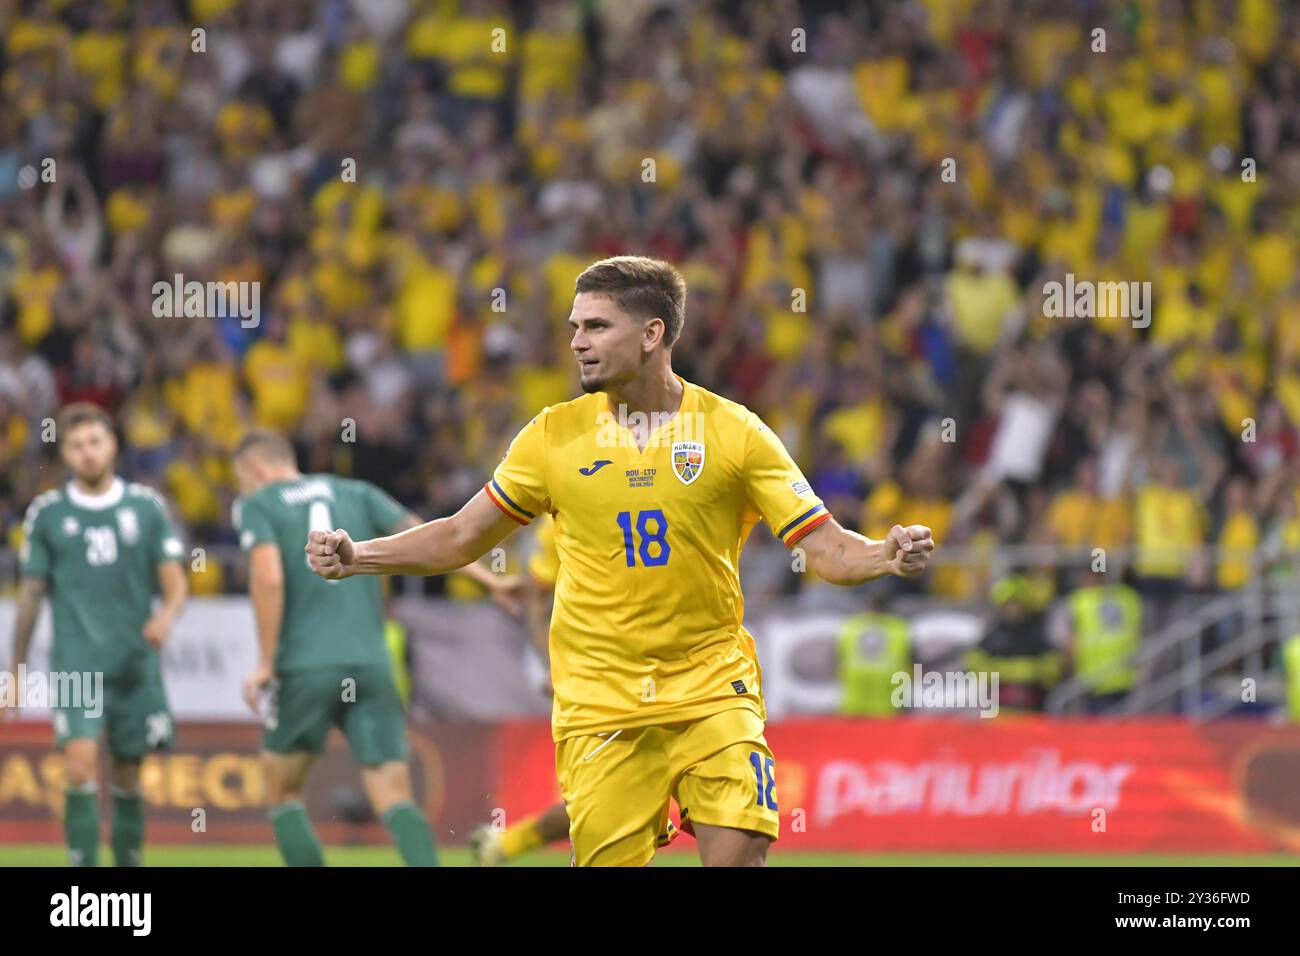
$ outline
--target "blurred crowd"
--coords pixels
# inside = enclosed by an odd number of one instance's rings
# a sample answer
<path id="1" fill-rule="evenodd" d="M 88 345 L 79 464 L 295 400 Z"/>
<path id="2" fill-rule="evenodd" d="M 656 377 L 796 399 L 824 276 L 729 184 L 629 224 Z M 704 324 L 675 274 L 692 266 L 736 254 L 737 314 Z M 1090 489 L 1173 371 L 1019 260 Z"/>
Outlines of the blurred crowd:
<path id="1" fill-rule="evenodd" d="M 452 513 L 481 486 L 516 430 L 542 407 L 577 394 L 566 320 L 577 274 L 595 258 L 627 252 L 674 261 L 689 281 L 687 321 L 672 362 L 680 375 L 754 408 L 781 437 L 840 522 L 879 537 L 896 521 L 929 524 L 943 545 L 1043 544 L 1113 551 L 1141 577 L 1201 589 L 1238 589 L 1257 571 L 1248 554 L 1300 550 L 1300 10 L 1268 0 L 745 2 L 390 0 L 0 0 L 0 519 L 13 546 L 29 499 L 60 476 L 41 423 L 63 402 L 92 399 L 119 416 L 125 473 L 163 489 L 194 544 L 231 545 L 229 449 L 250 424 L 279 428 L 298 444 L 303 471 L 327 470 L 375 481 L 427 518 Z M 260 283 L 260 319 L 159 317 L 152 284 L 184 280 Z M 1152 283 L 1148 317 L 1045 315 L 1045 285 L 1076 280 Z M 967 567 L 947 566 L 918 585 L 934 595 L 970 599 L 989 584 Z M 193 577 L 198 594 L 237 586 L 238 564 L 214 560 Z"/>

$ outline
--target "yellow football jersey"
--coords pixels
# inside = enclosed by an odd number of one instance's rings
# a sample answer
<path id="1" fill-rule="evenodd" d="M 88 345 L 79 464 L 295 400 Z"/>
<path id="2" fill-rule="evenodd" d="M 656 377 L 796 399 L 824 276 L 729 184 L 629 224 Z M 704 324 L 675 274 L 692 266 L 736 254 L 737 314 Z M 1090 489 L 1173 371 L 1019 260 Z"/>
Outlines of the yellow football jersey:
<path id="1" fill-rule="evenodd" d="M 632 441 L 630 416 L 611 413 L 606 395 L 597 392 L 544 410 L 518 433 L 485 489 L 497 507 L 523 525 L 548 511 L 554 518 L 555 541 L 560 560 L 550 632 L 550 653 L 554 689 L 553 734 L 556 741 L 578 734 L 690 720 L 733 707 L 747 707 L 765 719 L 755 647 L 743 624 L 743 601 L 738 570 L 740 551 L 749 532 L 760 517 L 788 547 L 830 516 L 776 436 L 748 409 L 680 379 L 685 389 L 678 414 L 653 428 L 644 452 Z"/>

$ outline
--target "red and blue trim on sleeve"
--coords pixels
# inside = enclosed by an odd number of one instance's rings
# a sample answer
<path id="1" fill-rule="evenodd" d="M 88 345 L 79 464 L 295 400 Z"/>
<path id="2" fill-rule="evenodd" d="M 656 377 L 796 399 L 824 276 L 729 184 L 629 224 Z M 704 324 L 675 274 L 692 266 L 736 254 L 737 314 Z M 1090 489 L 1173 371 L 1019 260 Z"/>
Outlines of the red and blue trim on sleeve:
<path id="1" fill-rule="evenodd" d="M 528 525 L 535 516 L 532 512 L 527 511 L 516 504 L 503 491 L 494 478 L 483 486 L 490 499 L 495 505 L 509 517 L 524 526 Z"/>
<path id="2" fill-rule="evenodd" d="M 791 521 L 778 531 L 777 536 L 787 547 L 791 547 L 800 539 L 808 533 L 828 520 L 831 516 L 824 506 L 820 504 L 815 506 Z"/>

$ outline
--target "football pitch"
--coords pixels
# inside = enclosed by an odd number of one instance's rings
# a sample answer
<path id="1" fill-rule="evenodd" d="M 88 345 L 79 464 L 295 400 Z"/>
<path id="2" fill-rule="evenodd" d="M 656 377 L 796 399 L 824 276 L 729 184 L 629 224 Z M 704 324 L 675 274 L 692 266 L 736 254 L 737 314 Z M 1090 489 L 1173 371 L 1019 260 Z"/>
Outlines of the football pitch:
<path id="1" fill-rule="evenodd" d="M 1300 854 L 1182 854 L 888 853 L 782 852 L 774 849 L 769 858 L 769 865 L 798 867 L 961 866 L 1183 866 L 1210 867 L 1233 866 L 1300 866 Z M 144 848 L 144 862 L 149 866 L 267 867 L 283 865 L 274 846 L 254 844 L 207 846 L 163 845 Z M 65 847 L 49 844 L 0 844 L 0 866 L 64 866 L 67 860 Z M 373 867 L 401 866 L 396 850 L 386 847 L 326 846 L 325 855 L 328 866 Z M 513 861 L 510 866 L 567 867 L 570 855 L 561 849 L 532 852 Z M 447 866 L 473 866 L 471 851 L 463 847 L 439 848 L 441 862 Z M 658 855 L 654 866 L 699 866 L 697 854 L 678 851 Z M 101 851 L 101 864 L 111 864 L 111 853 L 106 846 Z"/>

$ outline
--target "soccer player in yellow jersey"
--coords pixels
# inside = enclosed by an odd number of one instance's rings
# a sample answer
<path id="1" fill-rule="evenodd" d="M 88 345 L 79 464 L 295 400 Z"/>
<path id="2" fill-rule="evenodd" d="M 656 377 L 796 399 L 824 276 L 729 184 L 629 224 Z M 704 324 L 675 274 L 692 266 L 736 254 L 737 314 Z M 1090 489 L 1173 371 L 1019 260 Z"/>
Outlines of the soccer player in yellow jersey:
<path id="1" fill-rule="evenodd" d="M 474 561 L 540 513 L 553 514 L 560 565 L 550 632 L 557 776 L 568 808 L 574 865 L 646 865 L 653 856 L 665 807 L 673 796 L 692 825 L 704 865 L 762 865 L 779 828 L 773 757 L 763 737 L 765 714 L 754 642 L 744 627 L 738 564 L 743 541 L 760 517 L 787 546 L 800 545 L 809 569 L 833 584 L 855 585 L 890 574 L 910 577 L 924 571 L 934 544 L 928 527 L 894 525 L 883 540 L 870 540 L 837 524 L 774 434 L 748 409 L 685 381 L 671 371 L 671 349 L 684 323 L 685 282 L 671 264 L 625 255 L 595 263 L 579 276 L 569 321 L 584 397 L 544 409 L 519 432 L 486 487 L 454 515 L 387 537 L 354 542 L 345 530 L 311 531 L 305 549 L 313 570 L 330 580 L 358 574 L 441 574 Z"/>

